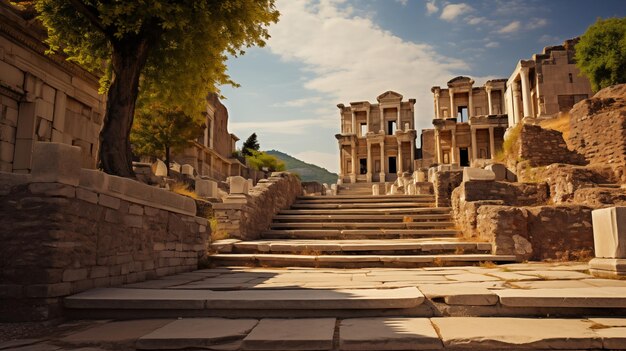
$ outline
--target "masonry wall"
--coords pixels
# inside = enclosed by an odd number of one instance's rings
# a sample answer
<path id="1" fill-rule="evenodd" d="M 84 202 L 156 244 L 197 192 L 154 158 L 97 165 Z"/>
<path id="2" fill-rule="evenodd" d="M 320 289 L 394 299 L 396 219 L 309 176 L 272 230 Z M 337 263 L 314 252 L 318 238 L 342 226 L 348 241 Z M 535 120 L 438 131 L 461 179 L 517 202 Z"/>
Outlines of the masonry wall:
<path id="1" fill-rule="evenodd" d="M 46 36 L 45 30 L 35 21 L 25 19 L 20 11 L 5 2 L 0 2 L 0 171 L 26 173 L 30 172 L 31 166 L 30 158 L 35 141 L 51 141 L 81 147 L 80 164 L 86 168 L 94 168 L 98 149 L 98 137 L 105 109 L 105 97 L 98 94 L 99 83 L 97 77 L 59 55 L 46 55 L 47 46 L 43 42 Z"/>
<path id="2" fill-rule="evenodd" d="M 212 205 L 217 222 L 217 230 L 220 234 L 224 234 L 231 238 L 246 240 L 258 239 L 262 231 L 269 229 L 273 216 L 281 210 L 289 208 L 303 192 L 302 186 L 299 179 L 293 174 L 286 172 L 274 172 L 269 178 L 260 180 L 257 185 L 250 189 L 248 194 L 237 194 L 235 202 L 228 202 L 233 198 L 232 194 L 224 200 L 224 203 Z"/>
<path id="3" fill-rule="evenodd" d="M 579 102 L 570 112 L 570 131 L 569 143 L 592 164 L 599 164 L 612 167 L 621 183 L 626 183 L 626 83 L 604 89 L 599 92 L 592 98 Z"/>
<path id="4" fill-rule="evenodd" d="M 564 140 L 561 132 L 549 129 L 544 129 L 539 126 L 523 124 L 519 138 L 519 158 L 528 162 L 531 167 L 545 166 L 555 163 L 563 163 L 577 165 L 582 165 L 586 164 L 585 157 L 575 151 L 569 150 Z"/>
<path id="5" fill-rule="evenodd" d="M 457 187 L 462 183 L 463 175 L 463 170 L 452 170 L 450 171 L 439 171 L 435 172 L 433 179 L 433 183 L 436 205 L 438 207 L 447 207 L 451 206 L 451 198 L 453 190 Z"/>
<path id="6" fill-rule="evenodd" d="M 199 259 L 205 255 L 208 236 L 207 218 L 196 217 L 196 203 L 188 198 L 125 178 L 110 176 L 95 170 L 80 169 L 78 148 L 54 143 L 36 143 L 33 158 L 33 174 L 0 173 L 0 243 L 0 320 L 43 320 L 62 316 L 62 297 L 97 287 L 104 287 L 136 282 L 197 268 Z"/>

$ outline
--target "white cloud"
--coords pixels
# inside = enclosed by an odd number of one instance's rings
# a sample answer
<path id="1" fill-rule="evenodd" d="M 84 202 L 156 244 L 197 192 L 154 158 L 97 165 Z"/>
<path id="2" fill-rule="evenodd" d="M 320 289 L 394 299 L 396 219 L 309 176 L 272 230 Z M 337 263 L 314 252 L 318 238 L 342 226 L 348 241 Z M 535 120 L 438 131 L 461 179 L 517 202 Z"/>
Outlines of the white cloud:
<path id="1" fill-rule="evenodd" d="M 393 89 L 407 98 L 417 98 L 416 121 L 418 128 L 430 128 L 433 114 L 431 86 L 444 83 L 462 71 L 467 71 L 469 67 L 464 61 L 448 58 L 438 53 L 430 45 L 406 41 L 381 28 L 368 18 L 347 14 L 335 0 L 322 1 L 316 6 L 310 6 L 307 2 L 290 0 L 278 2 L 278 9 L 282 12 L 281 21 L 270 28 L 271 38 L 266 46 L 283 60 L 303 64 L 309 78 L 303 82 L 305 88 L 327 97 L 318 103 L 320 109 L 315 115 L 327 117 L 338 128 L 339 116 L 335 104 L 366 100 L 374 102 L 377 95 Z M 296 122 L 289 128 L 298 131 L 308 126 Z M 287 133 L 280 123 L 274 127 Z M 310 123 L 320 123 L 317 119 L 311 118 Z M 262 129 L 265 123 L 258 123 Z"/>
<path id="2" fill-rule="evenodd" d="M 468 17 L 467 23 L 471 25 L 477 25 L 483 23 L 485 23 L 486 19 L 487 18 L 481 17 L 470 17 L 469 19 Z"/>
<path id="3" fill-rule="evenodd" d="M 501 45 L 497 42 L 493 41 L 489 42 L 488 41 L 485 45 L 485 47 L 490 48 L 496 48 L 500 46 Z"/>
<path id="4" fill-rule="evenodd" d="M 273 104 L 272 106 L 277 107 L 302 107 L 322 101 L 323 101 L 322 97 L 316 96 L 312 96 L 314 97 L 309 97 L 291 100 Z"/>
<path id="5" fill-rule="evenodd" d="M 548 22 L 547 19 L 541 18 L 533 18 L 527 23 L 526 27 L 530 30 L 532 30 L 540 28 L 546 26 Z"/>
<path id="6" fill-rule="evenodd" d="M 408 4 L 408 0 L 397 0 L 395 1 L 399 3 L 403 6 L 406 6 Z"/>
<path id="7" fill-rule="evenodd" d="M 452 21 L 461 15 L 471 12 L 473 9 L 472 7 L 464 3 L 460 3 L 456 4 L 449 4 L 444 7 L 441 14 L 440 18 L 447 21 Z"/>
<path id="8" fill-rule="evenodd" d="M 518 31 L 522 28 L 521 22 L 519 21 L 514 21 L 496 31 L 501 34 L 509 34 L 514 33 Z"/>
<path id="9" fill-rule="evenodd" d="M 305 162 L 317 165 L 325 168 L 331 172 L 338 173 L 339 152 L 333 153 L 329 153 L 314 151 L 305 151 L 294 154 L 293 156 Z"/>
<path id="10" fill-rule="evenodd" d="M 427 15 L 429 15 L 429 16 L 439 11 L 439 7 L 436 5 L 434 0 L 432 1 L 428 1 L 426 4 Z"/>

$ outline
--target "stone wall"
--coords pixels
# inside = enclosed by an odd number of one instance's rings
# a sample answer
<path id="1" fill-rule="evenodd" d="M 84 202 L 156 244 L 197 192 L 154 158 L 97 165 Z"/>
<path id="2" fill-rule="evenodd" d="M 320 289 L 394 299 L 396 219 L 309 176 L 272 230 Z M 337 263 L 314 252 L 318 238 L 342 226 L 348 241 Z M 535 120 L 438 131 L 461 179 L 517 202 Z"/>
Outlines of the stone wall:
<path id="1" fill-rule="evenodd" d="M 432 178 L 436 204 L 437 207 L 448 207 L 452 205 L 451 198 L 453 190 L 462 183 L 463 175 L 463 170 L 443 170 L 441 171 L 436 171 Z"/>
<path id="2" fill-rule="evenodd" d="M 81 153 L 79 164 L 86 168 L 94 168 L 98 149 L 98 139 L 105 108 L 105 96 L 98 94 L 99 78 L 83 69 L 79 65 L 66 61 L 62 55 L 48 55 L 44 52 L 49 48 L 45 45 L 46 31 L 38 22 L 3 0 L 0 4 L 0 171 L 26 173 L 30 172 L 33 144 L 38 141 L 52 141 L 80 147 Z"/>
<path id="3" fill-rule="evenodd" d="M 574 151 L 569 150 L 564 140 L 561 132 L 549 129 L 544 129 L 539 126 L 527 124 L 523 124 L 519 137 L 519 158 L 528 162 L 531 167 L 545 166 L 555 163 L 563 163 L 577 165 L 584 165 L 586 162 L 583 156 Z"/>
<path id="4" fill-rule="evenodd" d="M 548 186 L 544 183 L 515 183 L 492 181 L 469 181 L 463 183 L 452 192 L 452 200 L 453 216 L 457 224 L 462 231 L 464 236 L 469 238 L 477 236 L 477 221 L 478 211 L 481 206 L 488 205 L 519 206 L 534 206 L 546 204 L 548 200 Z"/>
<path id="5" fill-rule="evenodd" d="M 577 151 L 584 155 L 591 164 L 600 164 L 612 167 L 621 183 L 626 183 L 626 84 L 606 88 L 600 91 L 592 98 L 579 102 L 570 112 L 570 131 L 569 142 Z"/>
<path id="6" fill-rule="evenodd" d="M 205 255 L 209 231 L 206 218 L 196 217 L 196 206 L 194 200 L 161 189 L 148 186 L 130 179 L 111 176 L 95 170 L 80 169 L 80 148 L 54 143 L 35 143 L 32 174 L 0 173 L 0 224 L 4 229 L 0 233 L 0 320 L 45 320 L 62 315 L 62 297 L 97 287 L 113 286 L 196 269 L 200 258 Z"/>
<path id="7" fill-rule="evenodd" d="M 498 254 L 515 254 L 521 259 L 543 260 L 548 259 L 574 259 L 593 254 L 593 232 L 591 222 L 591 208 L 578 205 L 521 207 L 499 206 L 483 206 L 478 209 L 477 224 L 477 236 L 494 244 L 493 253 Z"/>
<path id="8" fill-rule="evenodd" d="M 244 194 L 233 196 L 232 191 L 230 196 L 224 199 L 224 203 L 212 205 L 217 222 L 217 231 L 232 238 L 247 240 L 258 239 L 261 232 L 268 229 L 274 215 L 281 210 L 289 208 L 298 196 L 302 195 L 303 191 L 300 181 L 295 175 L 287 172 L 273 172 L 269 178 L 260 180 L 257 185 L 250 189 L 248 194 Z"/>

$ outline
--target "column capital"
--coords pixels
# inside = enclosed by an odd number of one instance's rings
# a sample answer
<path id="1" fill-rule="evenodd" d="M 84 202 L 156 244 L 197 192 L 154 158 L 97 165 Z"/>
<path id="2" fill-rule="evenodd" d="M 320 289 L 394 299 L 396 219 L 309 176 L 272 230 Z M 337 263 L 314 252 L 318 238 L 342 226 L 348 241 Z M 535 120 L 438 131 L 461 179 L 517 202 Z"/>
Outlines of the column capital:
<path id="1" fill-rule="evenodd" d="M 520 68 L 520 73 L 525 75 L 529 75 L 528 74 L 530 70 L 530 67 L 522 66 Z"/>

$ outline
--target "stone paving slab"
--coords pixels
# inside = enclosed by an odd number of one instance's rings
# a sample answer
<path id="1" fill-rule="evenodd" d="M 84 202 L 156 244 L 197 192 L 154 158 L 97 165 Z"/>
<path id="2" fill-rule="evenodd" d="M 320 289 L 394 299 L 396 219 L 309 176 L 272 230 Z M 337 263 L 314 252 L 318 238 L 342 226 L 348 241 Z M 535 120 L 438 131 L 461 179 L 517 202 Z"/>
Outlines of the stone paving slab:
<path id="1" fill-rule="evenodd" d="M 579 279 L 592 278 L 591 275 L 576 271 L 558 270 L 535 270 L 531 271 L 521 271 L 515 272 L 520 274 L 538 277 L 545 280 L 558 280 Z"/>
<path id="2" fill-rule="evenodd" d="M 76 333 L 73 333 L 61 339 L 63 342 L 79 344 L 95 344 L 134 341 L 143 336 L 174 321 L 173 319 L 146 319 L 144 320 L 116 321 L 98 325 Z"/>
<path id="3" fill-rule="evenodd" d="M 242 345 L 244 350 L 330 350 L 333 346 L 333 342 L 336 320 L 333 318 L 314 318 L 310 319 L 299 319 L 295 320 L 287 319 L 263 319 L 258 324 L 243 341 Z"/>
<path id="4" fill-rule="evenodd" d="M 136 345 L 137 349 L 158 350 L 162 350 L 193 348 L 201 348 L 232 341 L 242 339 L 257 325 L 258 320 L 254 319 L 236 319 L 214 318 L 191 318 L 189 319 L 182 319 L 174 321 L 148 334 L 143 336 L 137 340 Z"/>
<path id="5" fill-rule="evenodd" d="M 341 321 L 340 326 L 340 350 L 429 350 L 442 349 L 443 347 L 438 335 L 428 318 L 360 318 L 358 319 L 346 319 Z"/>
<path id="6" fill-rule="evenodd" d="M 206 301 L 213 292 L 198 290 L 149 289 L 113 288 L 97 288 L 65 298 L 64 303 L 66 308 L 86 308 L 97 309 L 102 308 L 117 309 L 204 309 Z"/>
<path id="7" fill-rule="evenodd" d="M 499 297 L 501 304 L 506 306 L 525 307 L 570 307 L 593 308 L 626 308 L 626 288 L 620 287 L 609 287 L 599 288 L 595 287 L 593 288 L 538 289 L 505 289 L 494 291 Z"/>
<path id="8" fill-rule="evenodd" d="M 496 350 L 511 349 L 598 349 L 602 348 L 603 342 L 599 335 L 590 328 L 592 324 L 588 321 L 572 319 L 503 318 L 457 317 L 431 318 L 431 320 L 439 331 L 445 347 L 449 348 L 473 350 L 480 349 L 491 349 Z"/>
<path id="9" fill-rule="evenodd" d="M 582 288 L 589 288 L 594 286 L 588 283 L 583 280 L 538 280 L 540 281 L 534 280 L 536 281 L 520 281 L 510 282 L 511 286 L 517 287 L 523 289 L 559 289 Z"/>
<path id="10" fill-rule="evenodd" d="M 443 297 L 446 304 L 453 305 L 486 306 L 498 304 L 498 296 L 488 289 L 481 287 L 457 286 L 452 284 L 444 285 L 429 284 L 427 285 L 420 286 L 419 289 L 426 297 L 430 299 Z"/>

